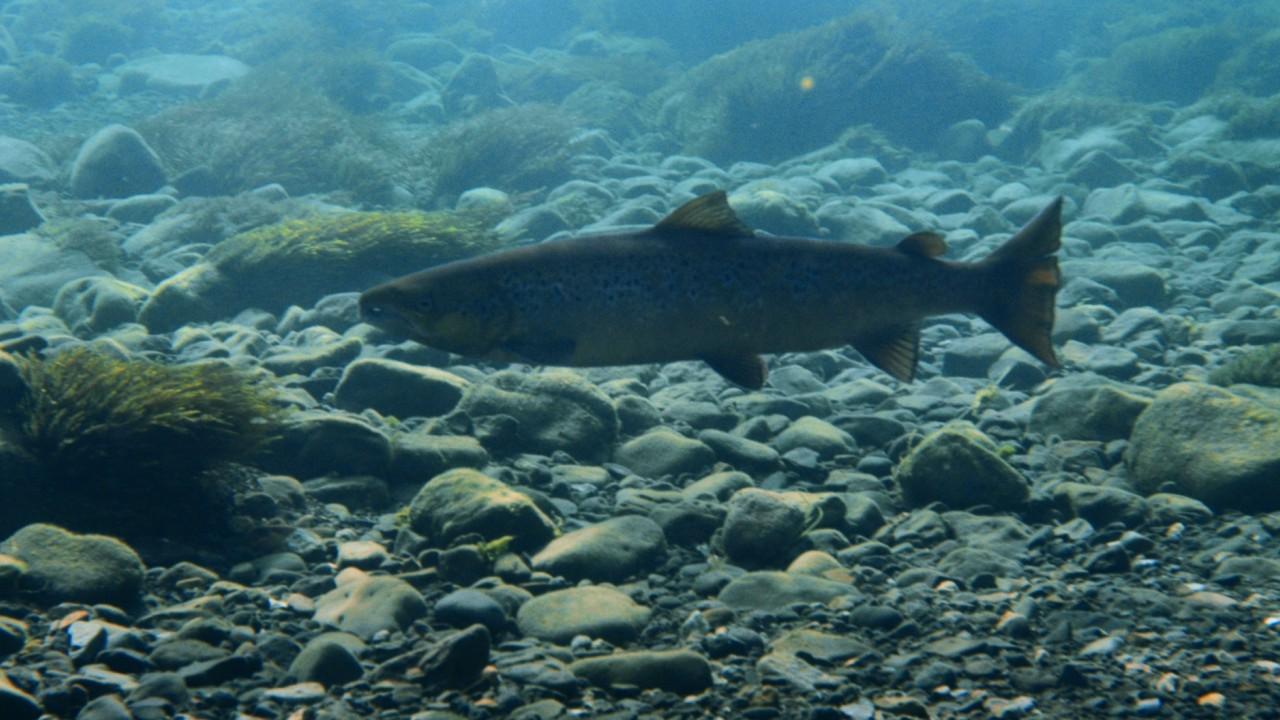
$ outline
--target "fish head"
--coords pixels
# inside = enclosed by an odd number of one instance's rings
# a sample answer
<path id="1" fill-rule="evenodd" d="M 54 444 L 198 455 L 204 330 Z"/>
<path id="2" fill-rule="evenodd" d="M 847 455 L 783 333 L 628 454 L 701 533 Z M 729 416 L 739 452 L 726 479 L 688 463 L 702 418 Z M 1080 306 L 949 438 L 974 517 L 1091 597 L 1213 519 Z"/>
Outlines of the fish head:
<path id="1" fill-rule="evenodd" d="M 463 355 L 482 357 L 490 354 L 500 343 L 510 322 L 510 313 L 485 285 L 460 275 L 430 270 L 401 278 L 375 287 L 360 295 L 359 307 L 362 320 L 395 336 L 411 339 L 422 344 Z"/>

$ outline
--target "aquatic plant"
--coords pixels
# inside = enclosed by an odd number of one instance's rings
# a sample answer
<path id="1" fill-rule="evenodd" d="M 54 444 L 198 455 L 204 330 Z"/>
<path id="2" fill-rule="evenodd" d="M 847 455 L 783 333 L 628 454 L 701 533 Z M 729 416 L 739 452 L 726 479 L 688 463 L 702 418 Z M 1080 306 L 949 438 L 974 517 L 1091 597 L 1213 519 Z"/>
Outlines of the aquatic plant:
<path id="1" fill-rule="evenodd" d="M 700 64 L 650 98 L 661 106 L 662 122 L 678 135 L 689 152 L 720 162 L 743 159 L 774 161 L 821 147 L 852 124 L 870 123 L 897 142 L 917 147 L 929 147 L 945 128 L 961 120 L 976 118 L 988 123 L 1003 119 L 1011 104 L 1010 89 L 986 76 L 970 61 L 950 55 L 940 43 L 900 31 L 884 18 L 864 11 L 817 27 L 750 43 Z"/>
<path id="2" fill-rule="evenodd" d="M 113 485 L 131 495 L 145 496 L 163 487 L 188 482 L 194 475 L 220 464 L 249 459 L 274 436 L 282 413 L 274 403 L 274 392 L 230 365 L 215 363 L 169 366 L 143 360 L 121 359 L 81 345 L 43 359 L 28 355 L 17 360 L 27 391 L 17 410 L 24 446 L 54 479 L 72 485 Z"/>
<path id="3" fill-rule="evenodd" d="M 358 118 L 314 86 L 279 70 L 257 70 L 217 96 L 166 110 L 140 123 L 137 128 L 177 175 L 198 166 L 209 167 L 217 187 L 228 195 L 275 182 L 284 186 L 292 194 L 346 191 L 358 202 L 384 204 L 390 201 L 394 178 L 407 171 L 396 144 L 387 131 L 372 118 Z"/>
<path id="4" fill-rule="evenodd" d="M 436 169 L 436 195 L 455 195 L 470 188 L 488 186 L 508 191 L 523 191 L 556 184 L 568 178 L 568 162 L 570 155 L 570 141 L 576 129 L 573 119 L 553 106 L 538 104 L 530 104 L 494 110 L 451 124 L 440 131 L 425 149 L 427 165 Z"/>
<path id="5" fill-rule="evenodd" d="M 1213 84 L 1220 66 L 1237 46 L 1237 36 L 1222 27 L 1179 27 L 1131 40 L 1119 45 L 1097 71 L 1079 79 L 1092 91 L 1102 88 L 1124 98 L 1146 102 L 1169 101 L 1188 103 L 1198 98 Z"/>
<path id="6" fill-rule="evenodd" d="M 1280 342 L 1251 349 L 1209 373 L 1208 379 L 1210 383 L 1221 386 L 1229 386 L 1235 384 L 1248 384 L 1280 388 Z"/>

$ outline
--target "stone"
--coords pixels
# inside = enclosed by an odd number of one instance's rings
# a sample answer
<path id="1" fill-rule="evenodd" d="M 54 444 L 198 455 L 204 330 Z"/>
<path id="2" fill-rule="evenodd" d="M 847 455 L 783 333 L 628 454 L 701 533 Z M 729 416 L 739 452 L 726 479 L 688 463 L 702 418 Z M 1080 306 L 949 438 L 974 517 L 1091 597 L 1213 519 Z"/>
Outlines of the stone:
<path id="1" fill-rule="evenodd" d="M 566 534 L 555 539 L 533 557 L 531 563 L 533 569 L 547 572 L 576 582 L 584 579 L 600 582 L 621 582 L 660 563 L 666 557 L 666 543 L 663 531 L 654 520 L 636 515 L 626 515 L 607 520 Z"/>
<path id="2" fill-rule="evenodd" d="M 806 206 L 801 202 L 781 192 L 761 187 L 752 188 L 748 186 L 736 190 L 729 198 L 729 202 L 740 219 L 750 227 L 776 235 L 793 236 L 815 236 L 819 234 L 818 224 Z"/>
<path id="3" fill-rule="evenodd" d="M 44 185 L 52 182 L 56 176 L 55 165 L 46 153 L 35 145 L 14 137 L 0 136 L 0 184 L 11 183 L 25 183 L 35 185 Z"/>
<path id="4" fill-rule="evenodd" d="M 418 665 L 421 674 L 420 682 L 428 692 L 436 693 L 449 689 L 464 689 L 476 683 L 490 662 L 491 640 L 489 632 L 483 625 L 474 625 L 451 634 L 439 641 L 424 654 Z"/>
<path id="5" fill-rule="evenodd" d="M 397 434 L 393 439 L 393 456 L 388 475 L 393 481 L 418 485 L 435 476 L 455 468 L 482 468 L 489 463 L 489 454 L 476 438 L 468 436 L 434 435 L 419 431 Z"/>
<path id="6" fill-rule="evenodd" d="M 371 510 L 383 510 L 390 502 L 390 492 L 387 482 L 378 477 L 367 475 L 327 475 L 301 483 L 307 496 L 323 503 L 338 503 L 350 509 Z"/>
<path id="7" fill-rule="evenodd" d="M 856 590 L 849 584 L 803 574 L 796 574 L 777 571 L 757 571 L 747 573 L 731 580 L 718 594 L 719 601 L 732 608 L 743 610 L 778 610 L 795 603 L 827 603 L 839 597 L 856 595 Z"/>
<path id="8" fill-rule="evenodd" d="M 1052 495 L 1054 502 L 1075 517 L 1083 518 L 1096 527 L 1103 527 L 1113 522 L 1122 522 L 1126 527 L 1133 528 L 1141 526 L 1148 514 L 1147 504 L 1143 497 L 1119 488 L 1075 482 L 1063 482 L 1053 486 Z"/>
<path id="9" fill-rule="evenodd" d="M 466 56 L 453 72 L 441 94 L 441 101 L 450 117 L 465 117 L 487 110 L 510 106 L 512 102 L 504 93 L 492 58 L 479 54 L 471 54 Z"/>
<path id="10" fill-rule="evenodd" d="M 888 179 L 888 173 L 878 160 L 868 157 L 859 158 L 844 158 L 830 162 L 820 168 L 814 173 L 815 177 L 833 182 L 843 190 L 847 191 L 857 188 L 868 188 L 884 182 Z"/>
<path id="11" fill-rule="evenodd" d="M 1280 508 L 1280 404 L 1254 399 L 1224 389 L 1199 383 L 1179 383 L 1162 390 L 1135 423 L 1125 461 L 1132 482 L 1141 492 L 1174 492 L 1199 500 L 1214 509 L 1234 508 L 1248 512 L 1267 512 Z"/>
<path id="12" fill-rule="evenodd" d="M 136 131 L 122 125 L 110 125 L 100 130 L 84 142 L 72 164 L 70 183 L 72 195 L 81 198 L 117 198 L 152 192 L 165 184 L 166 176 L 158 156 Z"/>
<path id="13" fill-rule="evenodd" d="M 645 477 L 656 478 L 673 475 L 698 473 L 708 468 L 715 460 L 715 453 L 704 443 L 686 437 L 666 428 L 655 428 L 638 437 L 628 441 L 618 448 L 614 458 L 615 462 L 625 466 L 637 474 Z"/>
<path id="14" fill-rule="evenodd" d="M 148 224 L 165 211 L 177 205 L 177 199 L 167 194 L 156 193 L 150 194 L 135 195 L 114 203 L 107 213 L 107 217 L 121 223 L 127 223 Z"/>
<path id="15" fill-rule="evenodd" d="M 727 556 L 735 563 L 747 568 L 780 567 L 794 556 L 796 546 L 805 530 L 809 527 L 814 504 L 806 500 L 804 493 L 789 492 L 785 493 L 747 487 L 735 493 L 729 501 L 727 515 L 723 526 L 722 545 Z"/>
<path id="16" fill-rule="evenodd" d="M 715 452 L 718 459 L 744 471 L 765 474 L 777 469 L 780 463 L 780 453 L 768 445 L 744 437 L 720 430 L 708 429 L 698 433 L 698 438 Z"/>
<path id="17" fill-rule="evenodd" d="M 75 335 L 84 337 L 97 335 L 127 323 L 136 322 L 140 307 L 149 293 L 144 288 L 107 276 L 76 279 L 62 286 L 55 297 L 53 304 L 54 314 L 63 320 Z"/>
<path id="18" fill-rule="evenodd" d="M 0 544 L 0 551 L 12 555 L 27 565 L 22 582 L 47 602 L 107 603 L 128 606 L 138 601 L 145 569 L 141 559 L 130 547 L 117 539 L 100 535 L 79 535 L 59 527 L 46 524 L 33 524 L 20 529 Z"/>
<path id="19" fill-rule="evenodd" d="M 999 552 L 980 547 L 964 547 L 951 551 L 938 562 L 938 569 L 947 575 L 970 583 L 976 576 L 987 574 L 1000 578 L 1015 578 L 1022 577 L 1022 567 L 1020 563 Z"/>
<path id="20" fill-rule="evenodd" d="M 532 452 L 549 455 L 557 451 L 566 452 L 579 461 L 596 462 L 606 460 L 618 433 L 619 423 L 616 412 L 608 397 L 594 385 L 573 371 L 557 369 L 534 374 L 506 371 L 490 375 L 487 382 L 473 385 L 463 397 L 458 410 L 474 421 L 502 416 L 514 419 L 515 429 L 512 447 L 486 447 L 492 452 Z"/>
<path id="21" fill-rule="evenodd" d="M 316 477 L 328 474 L 383 476 L 390 466 L 392 453 L 391 441 L 386 435 L 359 416 L 329 411 L 301 410 L 288 415 L 280 430 L 280 438 L 272 444 L 261 461 L 263 467 L 273 472 L 296 477 Z"/>
<path id="22" fill-rule="evenodd" d="M 172 53 L 152 55 L 129 61 L 117 67 L 114 72 L 121 78 L 122 91 L 148 90 L 155 92 L 186 96 L 197 96 L 207 91 L 211 86 L 227 84 L 246 75 L 250 69 L 248 65 L 234 58 L 222 55 L 206 55 Z"/>
<path id="23" fill-rule="evenodd" d="M 1065 440 L 1085 440 L 1105 442 L 1129 438 L 1136 418 L 1150 405 L 1150 398 L 1109 382 L 1083 382 L 1069 386 L 1061 384 L 1056 385 L 1046 394 L 1037 398 L 1032 406 L 1029 427 L 1033 431 L 1047 436 L 1056 435 Z"/>
<path id="24" fill-rule="evenodd" d="M 953 423 L 929 434 L 904 457 L 893 475 L 908 503 L 918 507 L 938 500 L 956 509 L 986 504 L 999 509 L 1016 509 L 1025 505 L 1030 495 L 1030 487 L 1026 480 L 997 454 L 994 443 L 970 423 Z"/>
<path id="25" fill-rule="evenodd" d="M 42 714 L 41 706 L 37 700 L 27 693 L 16 686 L 12 682 L 4 672 L 0 670 L 0 716 L 9 720 L 37 720 Z"/>
<path id="26" fill-rule="evenodd" d="M 0 184 L 0 236 L 22 233 L 37 228 L 46 221 L 30 196 L 29 186 L 23 183 Z"/>
<path id="27" fill-rule="evenodd" d="M 0 301 L 16 308 L 31 306 L 50 307 L 58 291 L 69 282 L 92 276 L 103 276 L 107 274 L 82 252 L 60 248 L 46 239 L 31 233 L 15 235 L 0 235 Z"/>
<path id="28" fill-rule="evenodd" d="M 372 408 L 383 414 L 404 418 L 421 416 L 432 417 L 446 414 L 455 408 L 470 385 L 465 379 L 444 370 L 413 365 L 399 361 L 365 357 L 347 365 L 335 391 L 335 402 L 338 407 L 358 412 L 367 408 Z"/>
<path id="29" fill-rule="evenodd" d="M 583 586 L 554 591 L 535 597 L 522 605 L 517 615 L 517 624 L 522 634 L 565 645 L 577 635 L 603 639 L 615 644 L 632 641 L 648 623 L 651 613 L 649 609 L 637 604 L 628 596 L 614 589 L 600 586 Z"/>
<path id="30" fill-rule="evenodd" d="M 647 689 L 657 689 L 681 695 L 695 695 L 712 687 L 711 664 L 701 655 L 690 650 L 678 649 L 674 650 L 647 650 L 617 653 L 574 661 L 569 667 L 570 671 L 599 687 L 609 688 L 617 685 Z"/>
<path id="31" fill-rule="evenodd" d="M 856 448 L 856 443 L 848 433 L 826 421 L 812 416 L 805 416 L 795 420 L 772 441 L 773 446 L 783 454 L 799 449 L 811 450 L 816 453 L 820 459 L 828 460 L 838 455 L 853 452 Z"/>
<path id="32" fill-rule="evenodd" d="M 342 584 L 316 599 L 315 621 L 367 639 L 382 631 L 394 632 L 407 629 L 414 621 L 426 616 L 427 606 L 421 594 L 404 580 L 391 577 L 376 576 L 358 578 Z"/>
<path id="33" fill-rule="evenodd" d="M 770 651 L 789 655 L 805 657 L 826 665 L 836 665 L 854 659 L 874 649 L 862 641 L 852 637 L 823 632 L 806 628 L 800 628 L 786 631 L 769 644 Z"/>
<path id="34" fill-rule="evenodd" d="M 110 694 L 97 697 L 85 705 L 76 716 L 76 720 L 134 720 L 134 716 L 118 695 Z"/>
<path id="35" fill-rule="evenodd" d="M 490 540 L 512 535 L 512 546 L 523 551 L 541 547 L 555 535 L 555 525 L 537 506 L 529 496 L 475 470 L 460 467 L 439 475 L 424 485 L 411 502 L 409 512 L 410 528 L 444 546 L 462 534 L 477 533 Z"/>
<path id="36" fill-rule="evenodd" d="M 355 635 L 343 632 L 325 632 L 311 639 L 295 657 L 288 669 L 288 676 L 297 682 L 317 682 L 327 687 L 342 685 L 360 679 L 363 675 L 363 669 L 357 656 L 366 649 L 365 643 Z"/>
<path id="37" fill-rule="evenodd" d="M 474 589 L 464 588 L 450 593 L 439 599 L 432 610 L 435 620 L 456 628 L 464 628 L 478 624 L 487 628 L 491 635 L 498 635 L 506 629 L 508 622 L 506 611 L 500 603 L 484 592 Z"/>
<path id="38" fill-rule="evenodd" d="M 374 570 L 380 568 L 390 559 L 390 555 L 385 547 L 380 543 L 369 540 L 353 540 L 339 543 L 337 550 L 337 564 L 339 568 L 353 567 L 365 570 Z"/>

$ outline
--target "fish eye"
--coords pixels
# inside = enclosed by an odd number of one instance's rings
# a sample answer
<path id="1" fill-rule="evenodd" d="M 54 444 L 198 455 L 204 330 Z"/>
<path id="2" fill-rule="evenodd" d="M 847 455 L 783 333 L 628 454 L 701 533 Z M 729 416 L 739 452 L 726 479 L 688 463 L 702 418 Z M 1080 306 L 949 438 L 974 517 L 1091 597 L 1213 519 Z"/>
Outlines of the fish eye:
<path id="1" fill-rule="evenodd" d="M 431 311 L 434 306 L 432 299 L 429 297 L 423 297 L 416 304 L 418 309 L 424 311 Z"/>

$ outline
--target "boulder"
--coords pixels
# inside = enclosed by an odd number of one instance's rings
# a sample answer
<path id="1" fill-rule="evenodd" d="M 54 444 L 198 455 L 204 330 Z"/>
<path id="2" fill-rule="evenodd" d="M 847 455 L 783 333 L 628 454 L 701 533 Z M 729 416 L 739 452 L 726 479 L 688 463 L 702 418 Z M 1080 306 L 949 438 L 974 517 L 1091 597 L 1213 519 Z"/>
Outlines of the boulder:
<path id="1" fill-rule="evenodd" d="M 153 191 L 166 184 L 166 176 L 158 156 L 136 131 L 122 125 L 110 125 L 100 130 L 84 142 L 72 164 L 70 182 L 72 194 L 81 198 L 119 198 Z"/>

